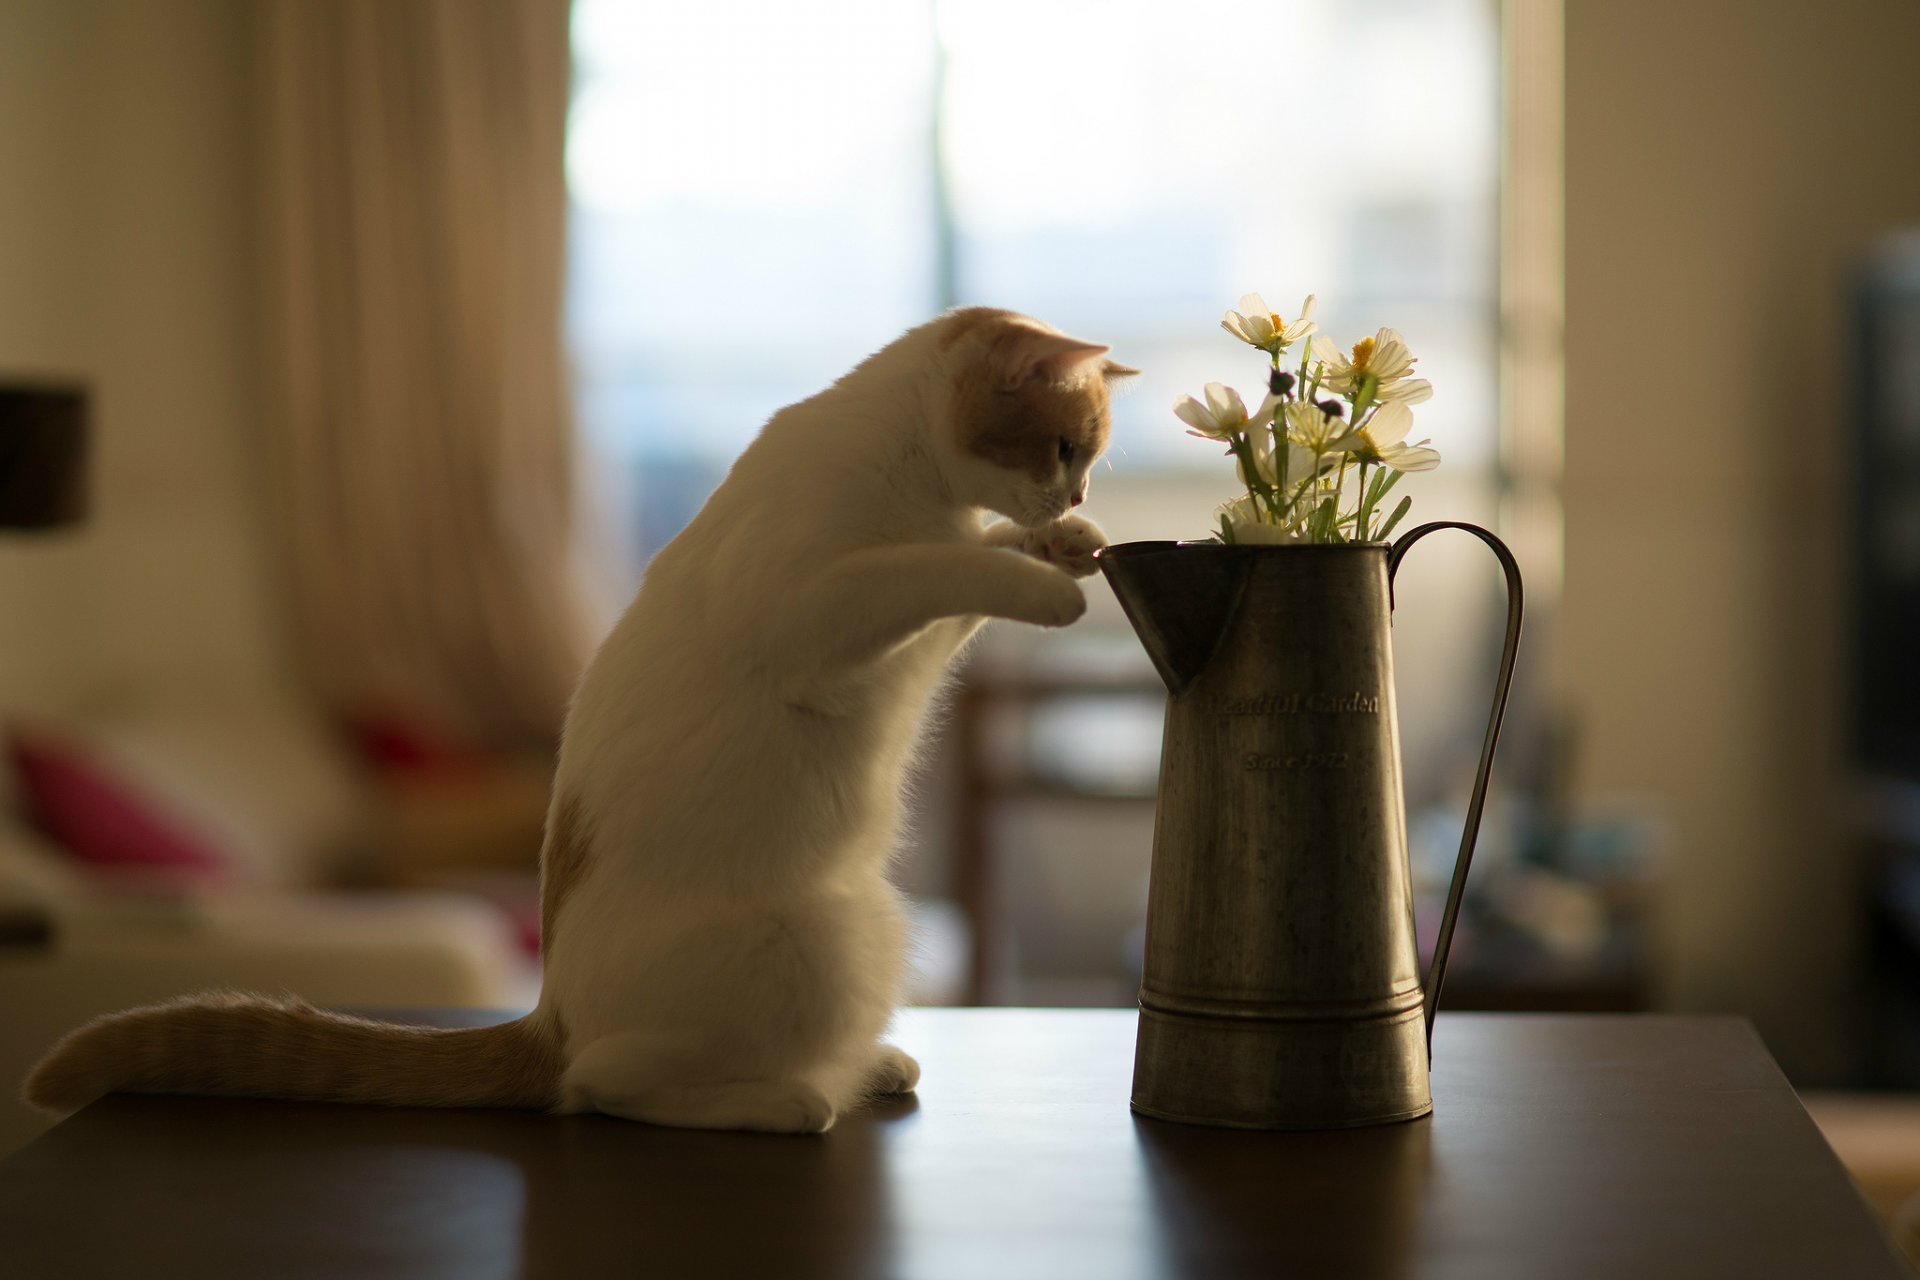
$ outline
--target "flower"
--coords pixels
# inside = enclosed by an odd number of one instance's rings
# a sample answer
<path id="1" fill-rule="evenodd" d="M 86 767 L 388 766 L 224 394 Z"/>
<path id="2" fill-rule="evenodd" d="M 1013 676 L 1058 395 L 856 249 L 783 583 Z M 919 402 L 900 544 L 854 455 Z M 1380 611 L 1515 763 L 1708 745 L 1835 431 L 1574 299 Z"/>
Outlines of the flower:
<path id="1" fill-rule="evenodd" d="M 1412 356 L 1399 331 L 1382 326 L 1373 337 L 1365 338 L 1354 344 L 1351 356 L 1343 355 L 1336 343 L 1323 358 L 1322 387 L 1349 398 L 1357 397 L 1370 379 L 1373 384 L 1372 402 L 1418 404 L 1430 398 L 1433 390 L 1428 380 L 1409 377 L 1417 358 Z"/>
<path id="2" fill-rule="evenodd" d="M 1379 507 L 1402 473 L 1433 470 L 1442 459 L 1426 439 L 1408 445 L 1414 406 L 1432 398 L 1432 384 L 1412 375 L 1416 362 L 1399 331 L 1384 327 L 1352 346 L 1325 353 L 1315 349 L 1314 296 L 1305 297 L 1298 318 L 1290 321 L 1268 309 L 1259 294 L 1248 294 L 1220 323 L 1240 341 L 1270 357 L 1263 372 L 1266 395 L 1251 412 L 1238 392 L 1221 383 L 1207 383 L 1202 398 L 1182 396 L 1172 408 L 1190 434 L 1225 446 L 1245 493 L 1218 508 L 1218 539 L 1254 545 L 1367 543 L 1385 539 L 1406 513 L 1410 500 L 1403 498 L 1387 513 Z M 1282 369 L 1282 353 L 1297 340 L 1305 349 L 1297 370 Z"/>
<path id="3" fill-rule="evenodd" d="M 1382 464 L 1401 472 L 1421 472 L 1435 469 L 1441 461 L 1438 451 L 1429 447 L 1426 439 L 1411 447 L 1402 443 L 1412 427 L 1413 413 L 1405 402 L 1382 404 L 1356 433 L 1359 441 L 1354 450 L 1361 461 Z"/>
<path id="4" fill-rule="evenodd" d="M 1354 450 L 1360 441 L 1357 433 L 1346 430 L 1347 424 L 1342 417 L 1324 412 L 1317 404 L 1304 401 L 1290 401 L 1285 405 L 1284 412 L 1288 438 L 1311 454 L 1324 456 Z"/>
<path id="5" fill-rule="evenodd" d="M 1273 433 L 1258 430 L 1248 437 L 1248 451 L 1252 456 L 1254 475 L 1249 477 L 1244 460 L 1236 462 L 1236 470 L 1242 486 L 1250 486 L 1256 482 L 1270 488 L 1280 488 L 1283 480 L 1278 473 Z M 1289 438 L 1287 442 L 1285 486 L 1291 490 L 1310 476 L 1324 473 L 1337 464 L 1337 452 L 1317 456 L 1315 451 Z"/>
<path id="6" fill-rule="evenodd" d="M 1427 379 L 1406 379 L 1378 386 L 1375 391 L 1374 402 L 1382 405 L 1395 403 L 1410 405 L 1422 403 L 1432 398 L 1432 385 Z"/>
<path id="7" fill-rule="evenodd" d="M 1297 535 L 1265 521 L 1261 516 L 1259 508 L 1250 497 L 1243 495 L 1220 506 L 1216 515 L 1230 527 L 1236 545 L 1266 545 L 1298 541 Z"/>
<path id="8" fill-rule="evenodd" d="M 1316 331 L 1318 325 L 1310 319 L 1315 303 L 1315 297 L 1309 294 L 1302 303 L 1299 317 L 1291 322 L 1269 310 L 1259 294 L 1248 294 L 1240 299 L 1240 311 L 1228 310 L 1220 325 L 1238 339 L 1276 356 L 1293 342 Z"/>
<path id="9" fill-rule="evenodd" d="M 1238 392 L 1220 383 L 1207 383 L 1204 389 L 1205 403 L 1185 395 L 1175 404 L 1172 412 L 1190 427 L 1188 434 L 1201 438 L 1225 441 L 1233 435 L 1245 432 L 1250 421 L 1265 422 L 1272 411 L 1273 396 L 1267 397 L 1251 419 Z"/>

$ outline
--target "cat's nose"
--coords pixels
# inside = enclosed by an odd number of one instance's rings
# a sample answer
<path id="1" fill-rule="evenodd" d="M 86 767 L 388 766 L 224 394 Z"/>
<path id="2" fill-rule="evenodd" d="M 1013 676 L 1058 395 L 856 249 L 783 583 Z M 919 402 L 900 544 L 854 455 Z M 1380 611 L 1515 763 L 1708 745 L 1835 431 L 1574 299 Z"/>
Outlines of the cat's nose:
<path id="1" fill-rule="evenodd" d="M 1076 507 L 1082 504 L 1086 500 L 1087 492 L 1085 488 L 1075 490 L 1071 496 L 1070 502 L 1072 506 Z"/>

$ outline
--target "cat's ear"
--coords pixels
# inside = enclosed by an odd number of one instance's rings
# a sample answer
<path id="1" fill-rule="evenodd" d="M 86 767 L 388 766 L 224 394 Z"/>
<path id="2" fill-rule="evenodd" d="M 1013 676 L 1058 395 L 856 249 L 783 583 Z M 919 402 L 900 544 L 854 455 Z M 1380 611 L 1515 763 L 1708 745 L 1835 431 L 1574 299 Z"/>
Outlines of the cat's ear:
<path id="1" fill-rule="evenodd" d="M 1001 387 L 1013 391 L 1031 380 L 1060 383 L 1073 382 L 1087 365 L 1105 355 L 1111 347 L 1021 325 L 1013 328 L 994 353 Z"/>
<path id="2" fill-rule="evenodd" d="M 1138 376 L 1141 370 L 1124 365 L 1112 360 L 1107 360 L 1103 362 L 1102 373 L 1103 377 L 1109 381 L 1120 378 Z"/>

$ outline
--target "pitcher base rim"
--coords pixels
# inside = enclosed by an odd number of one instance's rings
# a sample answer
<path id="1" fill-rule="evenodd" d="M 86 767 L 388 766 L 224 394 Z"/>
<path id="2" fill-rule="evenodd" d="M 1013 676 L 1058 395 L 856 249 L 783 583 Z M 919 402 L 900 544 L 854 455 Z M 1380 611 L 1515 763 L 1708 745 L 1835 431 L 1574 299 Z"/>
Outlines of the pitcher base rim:
<path id="1" fill-rule="evenodd" d="M 1205 1118 L 1168 1112 L 1130 1099 L 1130 1110 L 1135 1114 L 1153 1119 L 1193 1126 L 1218 1127 L 1260 1131 L 1309 1131 L 1358 1128 L 1413 1121 L 1430 1115 L 1433 1109 L 1431 1102 L 1414 1109 L 1360 1119 L 1324 1122 L 1261 1121 Z"/>

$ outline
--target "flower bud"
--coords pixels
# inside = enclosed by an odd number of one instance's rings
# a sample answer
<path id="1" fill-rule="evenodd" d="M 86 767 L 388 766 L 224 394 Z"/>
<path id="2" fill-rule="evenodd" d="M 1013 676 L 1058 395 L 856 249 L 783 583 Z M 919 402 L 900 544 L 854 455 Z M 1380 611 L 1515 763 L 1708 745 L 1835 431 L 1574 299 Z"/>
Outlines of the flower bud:
<path id="1" fill-rule="evenodd" d="M 1329 418 L 1341 418 L 1344 413 L 1344 406 L 1339 400 L 1328 399 L 1317 402 L 1316 407 Z"/>
<path id="2" fill-rule="evenodd" d="M 1269 387 L 1270 393 L 1277 396 L 1285 396 L 1289 394 L 1295 385 L 1296 380 L 1293 374 L 1281 369 L 1276 368 L 1270 373 Z"/>

